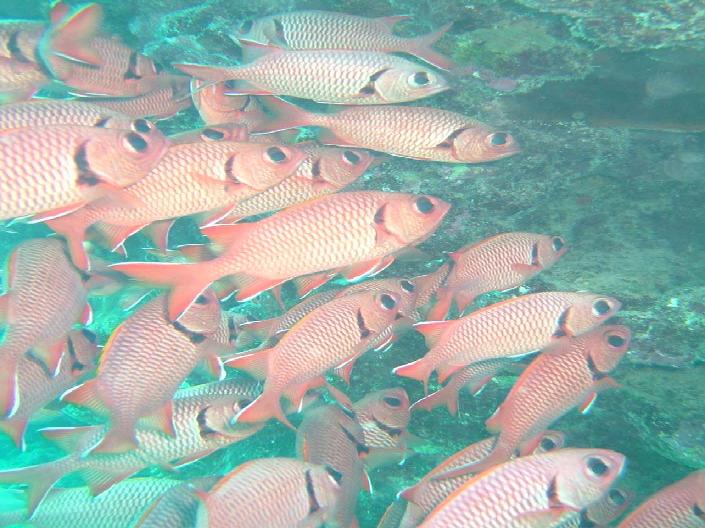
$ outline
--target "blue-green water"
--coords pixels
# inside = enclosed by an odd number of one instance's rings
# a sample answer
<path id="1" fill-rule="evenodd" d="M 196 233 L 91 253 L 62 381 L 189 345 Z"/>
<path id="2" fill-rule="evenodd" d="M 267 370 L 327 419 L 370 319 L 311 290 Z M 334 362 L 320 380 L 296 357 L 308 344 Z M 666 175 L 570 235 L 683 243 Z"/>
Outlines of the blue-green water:
<path id="1" fill-rule="evenodd" d="M 244 2 L 155 2 L 104 2 L 106 30 L 160 63 L 187 62 L 227 64 L 240 56 L 226 33 L 238 20 L 297 9 L 332 9 L 365 16 L 413 15 L 398 28 L 405 35 L 422 34 L 453 20 L 453 27 L 436 48 L 454 59 L 460 68 L 450 75 L 453 90 L 414 103 L 460 112 L 512 134 L 523 147 L 519 155 L 482 165 L 455 165 L 393 157 L 368 171 L 352 188 L 412 192 L 438 196 L 453 205 L 437 232 L 421 246 L 431 262 L 414 260 L 394 263 L 382 276 L 415 276 L 434 270 L 448 252 L 500 232 L 525 231 L 563 235 L 572 247 L 556 266 L 528 282 L 519 292 L 587 290 L 615 296 L 624 306 L 614 321 L 629 326 L 634 334 L 630 351 L 612 375 L 622 386 L 600 395 L 587 417 L 573 411 L 552 426 L 565 432 L 569 446 L 610 448 L 627 455 L 628 466 L 618 485 L 635 492 L 635 505 L 664 486 L 705 465 L 705 421 L 701 413 L 705 354 L 705 185 L 705 139 L 705 23 L 693 14 L 692 2 L 671 0 L 666 11 L 662 2 L 507 1 L 406 0 L 387 4 L 365 0 L 283 2 L 279 0 Z M 462 392 L 458 417 L 452 417 L 443 409 L 414 413 L 409 431 L 426 440 L 404 464 L 371 471 L 374 494 L 361 493 L 356 511 L 361 527 L 373 527 L 401 489 L 408 487 L 446 457 L 470 443 L 488 436 L 483 424 L 506 395 L 517 376 L 500 375 L 477 398 Z M 271 456 L 295 456 L 295 433 L 279 423 L 271 423 L 255 435 L 171 474 L 152 468 L 141 475 L 182 479 L 224 474 L 246 460 Z M 427 349 L 419 333 L 407 332 L 382 354 L 369 352 L 357 363 L 347 393 L 354 402 L 372 390 L 402 386 L 414 402 L 422 396 L 422 384 L 392 375 L 392 368 L 419 358 Z M 59 415 L 54 412 L 39 413 L 29 426 L 25 453 L 0 434 L 0 470 L 55 460 L 61 453 L 36 433 L 40 427 L 82 425 L 76 412 Z M 95 317 L 91 327 L 102 344 L 126 315 L 116 304 L 122 293 L 92 299 Z M 49 228 L 17 222 L 0 231 L 0 255 L 4 261 L 16 245 L 27 238 L 49 236 Z M 246 303 L 227 302 L 223 308 L 258 320 L 282 313 L 267 294 Z M 20 7 L 14 2 L 0 2 L 0 17 L 44 19 L 47 1 Z M 202 126 L 196 110 L 192 107 L 158 124 L 168 134 Z M 193 223 L 182 219 L 173 233 L 172 245 L 201 241 Z M 126 243 L 129 260 L 143 260 L 147 240 L 139 234 Z M 23 505 L 15 489 L 4 489 L 0 495 L 0 510 L 12 510 Z M 516 295 L 516 291 L 481 296 L 475 307 Z M 98 247 L 95 254 L 116 262 L 120 257 Z M 284 292 L 288 308 L 297 302 L 288 286 Z M 63 482 L 69 487 L 82 484 L 75 475 Z"/>

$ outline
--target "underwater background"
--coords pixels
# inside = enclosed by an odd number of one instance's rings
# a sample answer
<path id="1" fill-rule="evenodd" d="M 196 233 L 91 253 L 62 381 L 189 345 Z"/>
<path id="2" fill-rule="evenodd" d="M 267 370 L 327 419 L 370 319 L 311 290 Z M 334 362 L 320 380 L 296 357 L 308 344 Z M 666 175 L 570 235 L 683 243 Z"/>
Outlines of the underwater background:
<path id="1" fill-rule="evenodd" d="M 457 165 L 392 158 L 368 171 L 352 188 L 431 194 L 452 203 L 452 209 L 434 235 L 421 246 L 432 262 L 397 262 L 381 276 L 415 276 L 435 270 L 448 252 L 503 231 L 527 231 L 564 236 L 572 248 L 554 267 L 529 281 L 519 292 L 587 290 L 617 297 L 624 306 L 614 321 L 629 326 L 634 334 L 629 353 L 612 375 L 621 387 L 601 394 L 587 417 L 573 411 L 551 427 L 566 432 L 568 446 L 609 448 L 627 455 L 628 464 L 619 486 L 635 491 L 635 503 L 705 464 L 705 256 L 705 15 L 705 8 L 692 1 L 511 0 L 296 1 L 292 0 L 120 1 L 104 2 L 106 30 L 160 63 L 187 62 L 228 65 L 241 55 L 227 34 L 237 21 L 298 9 L 326 9 L 367 16 L 412 15 L 397 27 L 402 35 L 420 35 L 451 21 L 454 26 L 435 47 L 461 66 L 451 78 L 452 90 L 424 100 L 420 104 L 456 111 L 510 132 L 523 147 L 520 154 L 488 164 Z M 426 440 L 404 464 L 371 471 L 374 493 L 360 495 L 357 512 L 361 527 L 374 527 L 399 490 L 409 486 L 450 454 L 487 435 L 483 422 L 503 400 L 517 376 L 500 375 L 476 398 L 462 391 L 458 417 L 450 416 L 445 408 L 413 413 L 410 432 Z M 420 334 L 408 331 L 385 353 L 367 352 L 355 366 L 348 394 L 354 402 L 372 390 L 403 386 L 413 402 L 423 396 L 421 384 L 392 375 L 392 368 L 420 357 L 427 349 Z M 141 474 L 185 479 L 226 472 L 248 459 L 270 456 L 295 456 L 293 431 L 272 421 L 259 433 L 171 474 L 152 468 Z M 26 453 L 20 452 L 8 437 L 0 435 L 0 469 L 30 465 L 58 458 L 61 453 L 35 432 L 40 427 L 67 423 L 67 418 L 48 414 L 29 425 Z M 125 315 L 114 297 L 94 298 L 95 323 L 91 327 L 102 343 Z M 45 226 L 17 224 L 0 232 L 0 255 L 3 261 L 21 240 L 50 234 Z M 262 320 L 282 313 L 272 298 L 266 294 L 246 303 L 224 305 L 228 310 Z M 0 0 L 0 18 L 44 18 L 50 3 Z M 166 134 L 201 126 L 193 107 L 158 125 Z M 183 220 L 172 234 L 178 243 L 199 241 L 195 226 Z M 0 490 L 0 509 L 11 510 L 23 505 L 23 496 L 8 488 Z M 131 260 L 142 260 L 146 241 L 138 235 L 126 243 Z M 517 293 L 484 294 L 474 305 L 482 306 Z M 81 413 L 70 412 L 71 423 L 83 424 Z M 296 302 L 291 291 L 284 289 L 288 308 Z M 65 485 L 79 485 L 81 480 L 69 476 Z M 119 260 L 105 251 L 104 258 Z"/>

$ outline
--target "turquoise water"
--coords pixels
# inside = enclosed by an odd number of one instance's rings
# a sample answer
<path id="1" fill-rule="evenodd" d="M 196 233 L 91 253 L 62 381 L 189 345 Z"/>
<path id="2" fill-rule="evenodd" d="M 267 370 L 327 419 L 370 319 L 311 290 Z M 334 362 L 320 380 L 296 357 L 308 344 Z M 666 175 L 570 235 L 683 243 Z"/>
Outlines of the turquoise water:
<path id="1" fill-rule="evenodd" d="M 411 277 L 434 271 L 449 252 L 503 231 L 525 231 L 562 235 L 572 248 L 554 267 L 532 279 L 519 290 L 481 295 L 474 308 L 527 292 L 587 290 L 617 297 L 624 307 L 613 321 L 629 326 L 634 334 L 630 350 L 612 375 L 621 387 L 601 394 L 587 416 L 572 411 L 551 426 L 565 433 L 567 446 L 609 448 L 624 454 L 629 462 L 618 487 L 634 491 L 636 505 L 663 487 L 705 466 L 705 423 L 701 413 L 705 352 L 705 246 L 704 171 L 705 34 L 685 2 L 672 0 L 664 11 L 660 2 L 621 3 L 555 2 L 481 0 L 465 5 L 457 0 L 381 2 L 351 0 L 340 3 L 264 1 L 240 3 L 211 0 L 203 2 L 104 2 L 106 30 L 160 63 L 189 62 L 226 65 L 241 55 L 226 34 L 236 21 L 297 9 L 334 9 L 363 16 L 412 15 L 398 27 L 403 35 L 420 35 L 451 21 L 455 24 L 435 47 L 460 66 L 450 76 L 452 90 L 412 103 L 459 112 L 511 133 L 523 148 L 518 155 L 484 164 L 448 164 L 391 157 L 368 172 L 349 188 L 424 193 L 450 201 L 452 208 L 434 235 L 421 246 L 425 258 L 396 262 L 382 277 Z M 458 417 L 450 416 L 445 409 L 414 413 L 408 430 L 423 440 L 404 464 L 370 471 L 374 494 L 361 493 L 356 510 L 361 527 L 374 527 L 399 490 L 410 486 L 442 460 L 467 445 L 488 436 L 483 424 L 504 398 L 517 376 L 500 374 L 477 398 L 462 392 Z M 295 432 L 274 421 L 256 434 L 173 473 L 151 467 L 139 475 L 182 480 L 224 474 L 246 460 L 272 456 L 295 457 Z M 384 353 L 367 352 L 356 364 L 349 389 L 336 382 L 355 402 L 372 390 L 403 386 L 413 403 L 424 395 L 421 383 L 392 375 L 392 368 L 419 358 L 427 349 L 421 334 L 407 331 Z M 21 467 L 56 459 L 61 453 L 36 432 L 42 427 L 83 425 L 93 418 L 71 408 L 38 412 L 28 427 L 26 452 L 19 451 L 7 436 L 0 435 L 0 469 Z M 92 299 L 95 320 L 90 326 L 102 344 L 127 315 L 118 305 L 124 291 Z M 22 240 L 50 235 L 48 227 L 17 222 L 0 230 L 0 255 L 5 259 Z M 245 303 L 226 301 L 222 308 L 257 319 L 273 317 L 282 311 L 268 294 Z M 168 135 L 203 125 L 193 106 L 157 124 Z M 13 2 L 0 2 L 0 17 L 43 19 L 48 3 L 20 7 Z M 202 241 L 192 220 L 182 219 L 172 233 L 171 246 Z M 139 233 L 125 244 L 130 260 L 144 260 L 149 241 Z M 17 489 L 3 488 L 0 495 L 0 509 L 10 511 L 24 505 Z M 288 285 L 283 291 L 287 308 L 297 304 L 295 293 Z M 121 258 L 98 246 L 94 253 L 113 262 Z M 82 480 L 74 475 L 61 484 L 78 487 Z M 58 94 L 56 86 L 42 93 Z"/>

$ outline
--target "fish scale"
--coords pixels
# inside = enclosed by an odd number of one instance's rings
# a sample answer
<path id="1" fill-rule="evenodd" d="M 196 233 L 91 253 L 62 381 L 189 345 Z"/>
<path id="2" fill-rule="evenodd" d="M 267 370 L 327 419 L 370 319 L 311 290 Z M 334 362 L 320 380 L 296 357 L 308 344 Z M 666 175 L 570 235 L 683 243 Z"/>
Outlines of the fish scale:
<path id="1" fill-rule="evenodd" d="M 21 61 L 25 59 L 37 63 L 36 49 L 46 25 L 42 22 L 26 20 L 4 20 L 0 22 L 0 57 Z"/>
<path id="2" fill-rule="evenodd" d="M 364 442 L 368 447 L 397 448 L 403 451 L 406 447 L 407 434 L 405 434 L 410 421 L 409 400 L 406 391 L 400 388 L 393 388 L 368 393 L 366 396 L 354 403 L 353 408 L 355 412 L 357 421 L 361 424 L 364 435 Z M 385 402 L 387 398 L 393 398 L 399 400 L 399 406 L 391 406 Z"/>
<path id="3" fill-rule="evenodd" d="M 191 82 L 191 94 L 193 102 L 201 118 L 206 125 L 218 125 L 226 123 L 234 123 L 241 124 L 249 128 L 259 125 L 268 119 L 261 102 L 262 98 L 248 95 L 224 95 L 227 90 L 224 83 L 209 83 L 193 78 Z"/>
<path id="4" fill-rule="evenodd" d="M 34 100 L 0 106 L 0 129 L 5 129 L 25 127 L 33 127 L 63 124 L 72 125 L 95 126 L 99 123 L 101 127 L 130 130 L 134 120 L 127 115 L 89 103 L 63 100 Z"/>

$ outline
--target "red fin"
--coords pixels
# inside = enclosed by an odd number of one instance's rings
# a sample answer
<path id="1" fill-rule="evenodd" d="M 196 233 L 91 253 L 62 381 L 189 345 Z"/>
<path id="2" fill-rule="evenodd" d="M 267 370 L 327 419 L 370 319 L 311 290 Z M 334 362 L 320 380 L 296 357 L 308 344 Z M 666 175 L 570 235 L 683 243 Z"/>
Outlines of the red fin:
<path id="1" fill-rule="evenodd" d="M 400 464 L 409 456 L 415 454 L 412 450 L 401 447 L 370 447 L 369 452 L 365 460 L 366 467 L 373 469 L 382 466 L 386 466 Z"/>
<path id="2" fill-rule="evenodd" d="M 235 299 L 239 302 L 247 301 L 257 296 L 261 293 L 270 289 L 282 283 L 286 279 L 273 279 L 261 278 L 244 274 L 233 275 L 238 287 L 238 291 Z"/>
<path id="3" fill-rule="evenodd" d="M 411 411 L 418 409 L 429 411 L 433 410 L 436 406 L 446 406 L 450 414 L 454 416 L 457 415 L 458 407 L 458 392 L 451 387 L 445 386 L 439 390 L 415 402 L 410 408 Z"/>
<path id="4" fill-rule="evenodd" d="M 293 104 L 287 102 L 275 97 L 263 97 L 264 105 L 273 115 L 273 119 L 265 122 L 256 126 L 250 131 L 251 133 L 262 132 L 272 132 L 290 129 L 304 126 L 313 125 L 317 115 L 308 112 Z"/>
<path id="5" fill-rule="evenodd" d="M 218 380 L 223 380 L 225 377 L 225 371 L 223 367 L 223 363 L 219 356 L 214 354 L 207 354 L 203 359 L 202 363 L 206 372 L 212 377 Z"/>
<path id="6" fill-rule="evenodd" d="M 295 430 L 294 426 L 289 422 L 284 413 L 280 404 L 280 392 L 264 392 L 236 416 L 236 422 L 241 423 L 251 423 L 264 422 L 272 418 L 277 419 L 290 428 Z"/>
<path id="7" fill-rule="evenodd" d="M 201 229 L 202 234 L 210 239 L 215 243 L 222 246 L 230 246 L 239 240 L 247 236 L 250 231 L 256 227 L 256 223 L 245 223 L 241 224 L 215 224 L 206 226 Z"/>
<path id="8" fill-rule="evenodd" d="M 454 297 L 458 311 L 462 313 L 470 306 L 475 299 L 477 295 L 472 290 L 466 289 L 468 290 L 460 290 L 455 292 Z"/>
<path id="9" fill-rule="evenodd" d="M 436 295 L 436 302 L 427 314 L 427 318 L 432 321 L 444 321 L 450 310 L 453 298 L 452 292 L 446 288 L 440 288 Z"/>
<path id="10" fill-rule="evenodd" d="M 88 408 L 100 414 L 106 414 L 108 411 L 98 395 L 97 388 L 97 379 L 94 378 L 64 393 L 64 395 L 60 398 L 65 402 L 70 403 Z"/>
<path id="11" fill-rule="evenodd" d="M 58 2 L 50 9 L 49 16 L 50 22 L 53 24 L 57 24 L 63 19 L 67 16 L 70 11 L 70 6 L 63 2 Z"/>
<path id="12" fill-rule="evenodd" d="M 206 244 L 187 244 L 178 246 L 176 250 L 191 261 L 201 261 L 213 259 L 215 255 L 210 247 Z"/>
<path id="13" fill-rule="evenodd" d="M 444 383 L 454 374 L 458 372 L 465 366 L 463 365 L 442 364 L 444 365 L 437 366 L 436 370 L 438 375 L 438 383 Z"/>
<path id="14" fill-rule="evenodd" d="M 59 479 L 63 477 L 66 472 L 66 465 L 59 463 L 49 462 L 47 463 L 10 470 L 0 471 L 0 483 L 5 484 L 25 484 L 28 486 L 27 493 L 27 516 L 31 516 L 49 491 Z"/>
<path id="15" fill-rule="evenodd" d="M 106 491 L 114 485 L 129 477 L 142 468 L 132 468 L 126 471 L 113 473 L 98 469 L 81 469 L 79 473 L 89 488 L 93 497 L 97 496 Z"/>
<path id="16" fill-rule="evenodd" d="M 386 256 L 379 259 L 356 264 L 348 268 L 344 274 L 345 278 L 351 281 L 359 279 L 366 276 L 372 276 L 382 271 L 394 262 L 394 257 L 390 256 Z"/>
<path id="17" fill-rule="evenodd" d="M 269 338 L 273 337 L 274 329 L 279 323 L 282 317 L 277 317 L 275 318 L 258 321 L 250 321 L 244 322 L 239 325 L 239 334 L 237 340 L 238 346 L 240 346 L 244 349 L 247 344 L 257 340 L 266 342 Z"/>
<path id="18" fill-rule="evenodd" d="M 112 427 L 107 432 L 100 442 L 89 451 L 90 453 L 101 454 L 116 454 L 125 453 L 137 449 L 139 446 L 136 439 L 134 428 L 127 430 L 119 429 Z"/>
<path id="19" fill-rule="evenodd" d="M 221 223 L 224 225 L 233 224 L 237 223 L 241 217 L 234 221 L 234 217 L 228 215 L 234 209 L 233 205 L 228 205 L 228 206 L 209 213 L 205 213 L 197 217 L 197 223 L 200 228 Z"/>
<path id="20" fill-rule="evenodd" d="M 473 396 L 477 396 L 494 377 L 497 374 L 491 374 L 493 375 L 488 375 L 480 379 L 476 382 L 472 384 L 467 384 L 468 390 Z"/>
<path id="21" fill-rule="evenodd" d="M 397 25 L 399 22 L 411 19 L 413 17 L 410 15 L 394 15 L 388 16 L 375 18 L 375 20 L 382 24 L 391 31 L 393 27 Z"/>
<path id="22" fill-rule="evenodd" d="M 179 458 L 175 460 L 171 464 L 173 468 L 180 468 L 187 465 L 195 462 L 209 455 L 217 449 L 213 448 L 206 451 L 199 451 L 196 453 L 192 453 L 183 457 Z"/>
<path id="23" fill-rule="evenodd" d="M 442 335 L 455 321 L 427 321 L 425 322 L 418 323 L 413 327 L 424 336 L 428 347 L 432 348 L 435 346 Z"/>
<path id="24" fill-rule="evenodd" d="M 243 52 L 243 55 L 247 61 L 252 61 L 265 56 L 283 52 L 285 50 L 279 46 L 271 44 L 265 44 L 249 40 L 245 38 L 238 39 Z"/>
<path id="25" fill-rule="evenodd" d="M 85 235 L 88 224 L 82 221 L 82 217 L 81 213 L 63 216 L 44 221 L 48 226 L 67 240 L 69 250 L 73 263 L 80 269 L 86 271 L 90 269 L 89 261 L 84 246 Z"/>
<path id="26" fill-rule="evenodd" d="M 37 344 L 32 347 L 32 355 L 41 361 L 47 368 L 47 369 L 53 378 L 56 374 L 63 354 L 66 347 L 66 337 L 62 337 L 62 338 L 52 343 L 45 343 Z"/>
<path id="27" fill-rule="evenodd" d="M 335 273 L 327 272 L 301 277 L 297 277 L 293 281 L 297 289 L 298 294 L 300 297 L 304 297 L 316 289 L 328 282 L 331 278 L 335 276 Z"/>
<path id="28" fill-rule="evenodd" d="M 355 363 L 355 357 L 341 366 L 340 366 L 335 369 L 335 372 L 349 387 L 351 378 L 351 373 Z"/>
<path id="29" fill-rule="evenodd" d="M 93 312 L 90 304 L 86 303 L 80 320 L 83 325 L 89 325 L 92 323 L 93 319 Z"/>
<path id="30" fill-rule="evenodd" d="M 591 392 L 588 396 L 581 404 L 579 407 L 579 411 L 583 414 L 587 414 L 596 400 L 597 396 L 597 392 Z"/>
<path id="31" fill-rule="evenodd" d="M 102 222 L 96 225 L 111 251 L 116 251 L 123 246 L 124 242 L 131 236 L 138 232 L 146 226 L 145 224 L 134 226 L 121 226 L 103 223 Z"/>
<path id="32" fill-rule="evenodd" d="M 543 432 L 528 440 L 521 443 L 518 447 L 518 451 L 520 456 L 525 456 L 533 454 L 539 446 L 540 442 L 545 437 L 545 432 Z"/>
<path id="33" fill-rule="evenodd" d="M 415 498 L 417 491 L 417 486 L 414 486 L 407 488 L 398 493 L 397 497 L 402 498 L 408 502 L 415 503 Z"/>
<path id="34" fill-rule="evenodd" d="M 497 407 L 497 408 L 491 416 L 486 420 L 485 425 L 488 431 L 493 434 L 497 434 L 501 432 L 502 428 L 502 420 L 501 416 L 502 410 L 502 405 Z"/>
<path id="35" fill-rule="evenodd" d="M 48 223 L 55 219 L 62 218 L 76 212 L 86 205 L 85 201 L 77 203 L 71 204 L 62 207 L 39 213 L 33 215 L 28 223 L 33 224 L 44 222 Z"/>
<path id="36" fill-rule="evenodd" d="M 353 147 L 357 146 L 350 141 L 338 135 L 332 130 L 327 128 L 319 131 L 318 141 L 323 144 L 334 145 L 344 147 Z"/>
<path id="37" fill-rule="evenodd" d="M 74 13 L 65 15 L 61 20 L 53 25 L 40 43 L 40 53 L 44 58 L 44 64 L 51 69 L 51 61 L 46 59 L 48 54 L 60 55 L 72 60 L 95 66 L 102 66 L 102 60 L 99 54 L 88 45 L 89 39 L 97 33 L 102 22 L 102 7 L 98 4 L 92 3 L 77 9 Z M 64 9 L 60 8 L 51 18 L 57 17 Z"/>
<path id="38" fill-rule="evenodd" d="M 363 470 L 361 477 L 361 488 L 366 492 L 370 494 L 372 494 L 373 490 L 370 478 L 368 472 Z"/>
<path id="39" fill-rule="evenodd" d="M 321 379 L 322 384 L 325 386 L 329 393 L 338 403 L 344 407 L 349 410 L 353 410 L 353 404 L 349 397 L 343 392 L 337 388 L 326 381 L 323 376 Z"/>
<path id="40" fill-rule="evenodd" d="M 399 376 L 415 379 L 424 383 L 424 394 L 428 394 L 428 386 L 429 378 L 434 369 L 424 357 L 410 363 L 394 368 L 393 373 Z"/>
<path id="41" fill-rule="evenodd" d="M 0 429 L 12 439 L 18 449 L 25 450 L 24 435 L 28 421 L 27 417 L 18 418 L 17 417 L 4 420 L 0 420 Z"/>
<path id="42" fill-rule="evenodd" d="M 258 379 L 263 379 L 267 376 L 269 357 L 274 349 L 263 349 L 256 352 L 236 356 L 225 362 L 226 366 L 244 371 Z"/>
<path id="43" fill-rule="evenodd" d="M 103 430 L 105 426 L 100 425 L 94 426 L 44 428 L 39 431 L 47 440 L 53 443 L 65 452 L 71 454 L 82 448 L 91 447 L 86 445 L 89 436 L 96 435 L 98 431 Z"/>
<path id="44" fill-rule="evenodd" d="M 405 51 L 429 63 L 442 69 L 448 70 L 454 67 L 454 63 L 448 58 L 436 51 L 431 47 L 434 43 L 444 36 L 447 31 L 452 27 L 453 23 L 449 23 L 428 34 L 424 35 L 408 40 L 410 45 Z"/>
<path id="45" fill-rule="evenodd" d="M 281 309 L 284 310 L 286 309 L 283 299 L 282 294 L 282 287 L 281 283 L 270 289 L 270 293 Z"/>
<path id="46" fill-rule="evenodd" d="M 163 405 L 160 409 L 148 416 L 142 418 L 142 422 L 155 429 L 159 430 L 172 437 L 176 436 L 173 423 L 173 402 L 170 400 Z"/>

